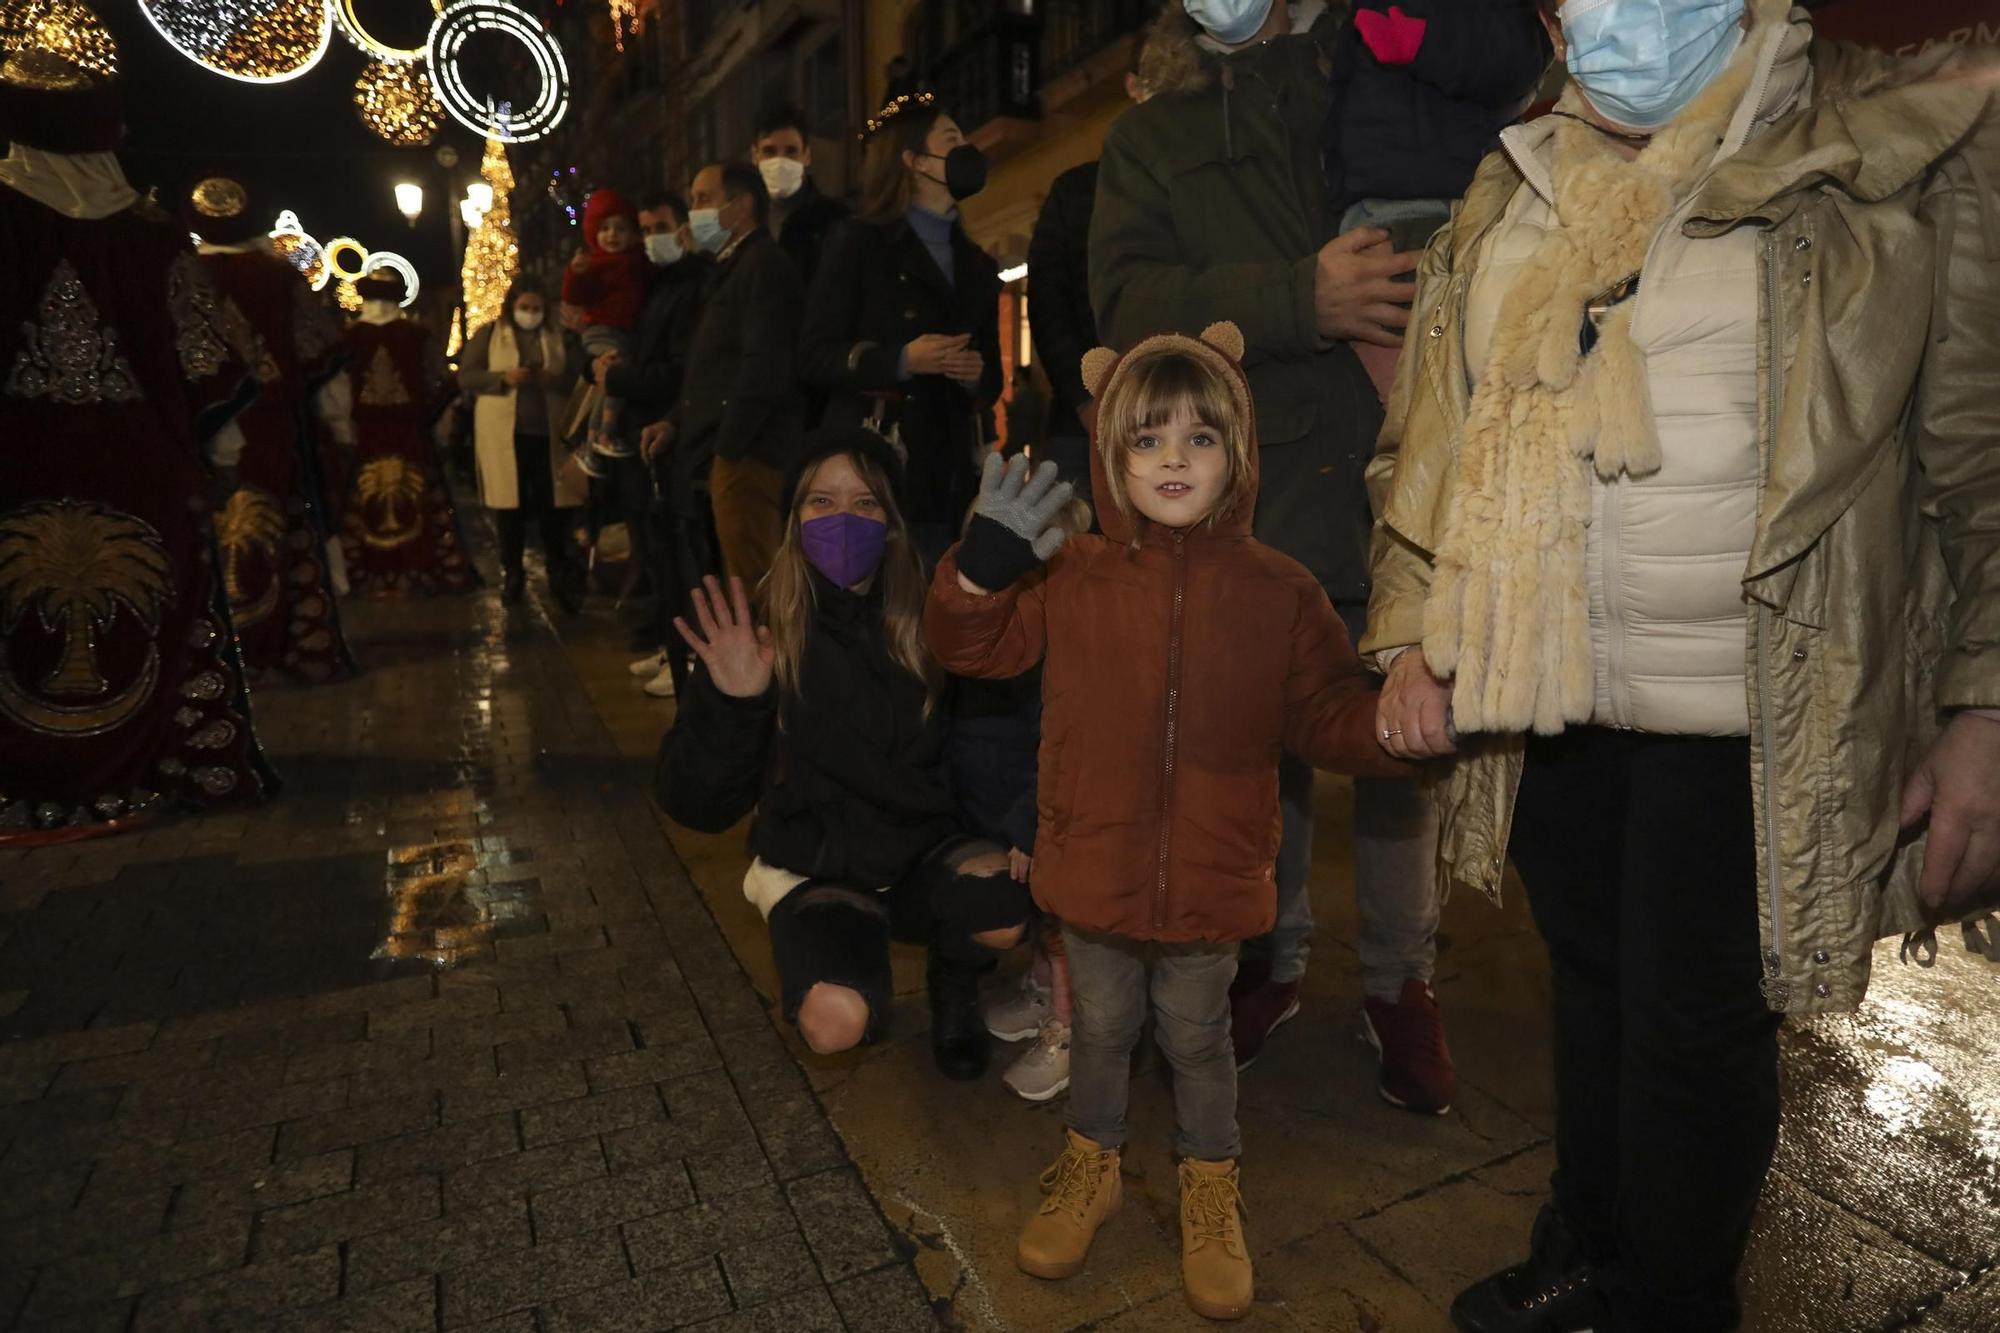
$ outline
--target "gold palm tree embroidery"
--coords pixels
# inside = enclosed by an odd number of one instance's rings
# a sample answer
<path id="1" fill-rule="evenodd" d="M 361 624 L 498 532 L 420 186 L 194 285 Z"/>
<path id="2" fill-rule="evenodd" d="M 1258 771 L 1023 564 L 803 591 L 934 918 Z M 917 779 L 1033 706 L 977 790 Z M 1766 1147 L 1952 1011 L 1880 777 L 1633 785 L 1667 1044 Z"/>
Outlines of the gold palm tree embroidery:
<path id="1" fill-rule="evenodd" d="M 217 540 L 225 556 L 224 581 L 233 614 L 240 628 L 264 620 L 276 606 L 280 585 L 278 553 L 286 528 L 285 517 L 274 496 L 246 485 L 232 493 L 217 522 Z M 241 576 L 243 559 L 254 554 L 264 556 L 270 569 L 264 590 L 254 603 L 244 588 Z"/>
<path id="2" fill-rule="evenodd" d="M 97 732 L 122 723 L 150 696 L 158 674 L 158 645 L 151 645 L 134 684 L 113 700 L 98 699 L 110 689 L 97 663 L 93 629 L 111 624 L 122 604 L 152 634 L 158 630 L 164 608 L 173 598 L 171 565 L 157 532 L 141 519 L 94 502 L 64 500 L 26 505 L 0 518 L 0 633 L 12 634 L 31 606 L 38 606 L 42 628 L 65 635 L 63 654 L 39 688 L 44 695 L 92 699 L 90 704 L 66 706 L 35 700 L 15 681 L 0 654 L 0 707 L 32 728 L 59 733 Z"/>
<path id="3" fill-rule="evenodd" d="M 369 545 L 384 549 L 398 547 L 414 539 L 421 530 L 421 517 L 418 509 L 427 487 L 421 471 L 397 456 L 390 455 L 373 460 L 361 468 L 356 480 L 356 497 L 366 516 L 372 519 L 375 505 L 380 504 L 381 526 L 369 522 L 364 525 L 363 538 Z M 409 511 L 408 522 L 402 522 L 403 511 Z"/>
<path id="4" fill-rule="evenodd" d="M 378 345 L 371 360 L 359 396 L 360 405 L 373 407 L 408 406 L 413 400 L 396 369 L 393 357 L 387 345 Z"/>

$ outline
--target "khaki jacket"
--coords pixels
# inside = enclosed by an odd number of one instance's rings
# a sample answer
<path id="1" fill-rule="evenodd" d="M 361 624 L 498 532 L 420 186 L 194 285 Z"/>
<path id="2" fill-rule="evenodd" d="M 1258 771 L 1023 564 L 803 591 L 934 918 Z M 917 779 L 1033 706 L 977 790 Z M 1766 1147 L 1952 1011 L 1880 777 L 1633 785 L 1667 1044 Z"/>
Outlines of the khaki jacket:
<path id="1" fill-rule="evenodd" d="M 1815 41 L 1811 101 L 1770 127 L 1701 183 L 1685 232 L 1696 239 L 1746 225 L 1760 230 L 1760 502 L 1744 587 L 1751 608 L 1745 648 L 1766 1001 L 1777 1011 L 1852 1009 L 1863 998 L 1874 941 L 1890 934 L 1928 934 L 1914 893 L 1925 842 L 1898 832 L 1903 782 L 1953 708 L 2000 706 L 2000 201 L 2000 125 L 1987 88 L 1940 55 L 1909 62 Z M 1369 483 L 1376 514 L 1368 653 L 1420 642 L 1431 555 L 1445 522 L 1458 436 L 1470 406 L 1462 324 L 1470 264 L 1523 180 L 1504 152 L 1491 155 L 1420 267 L 1412 324 Z M 1524 750 L 1521 736 L 1472 737 L 1439 777 L 1441 874 L 1497 899 Z"/>

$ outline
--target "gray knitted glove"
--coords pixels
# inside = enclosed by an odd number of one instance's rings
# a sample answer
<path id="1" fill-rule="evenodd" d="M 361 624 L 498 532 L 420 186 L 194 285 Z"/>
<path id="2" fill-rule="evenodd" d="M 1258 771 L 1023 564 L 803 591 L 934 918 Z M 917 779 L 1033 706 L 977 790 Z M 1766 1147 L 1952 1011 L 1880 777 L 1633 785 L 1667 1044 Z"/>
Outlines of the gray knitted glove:
<path id="1" fill-rule="evenodd" d="M 989 453 L 984 463 L 980 491 L 973 518 L 958 552 L 959 571 L 973 584 L 992 592 L 1004 589 L 1052 557 L 1065 542 L 1068 533 L 1053 522 L 1074 493 L 1070 482 L 1058 482 L 1058 468 L 1050 462 L 1032 470 L 1025 454 L 1004 462 L 998 453 Z"/>

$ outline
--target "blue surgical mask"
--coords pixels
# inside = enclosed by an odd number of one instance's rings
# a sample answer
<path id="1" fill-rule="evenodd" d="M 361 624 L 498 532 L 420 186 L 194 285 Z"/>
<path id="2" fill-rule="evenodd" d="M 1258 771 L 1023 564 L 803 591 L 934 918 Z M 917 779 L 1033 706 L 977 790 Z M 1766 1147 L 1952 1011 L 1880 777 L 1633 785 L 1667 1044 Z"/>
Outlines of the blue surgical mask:
<path id="1" fill-rule="evenodd" d="M 718 208 L 692 209 L 688 216 L 688 223 L 692 237 L 697 247 L 710 253 L 718 253 L 730 238 L 730 232 L 721 224 Z"/>
<path id="2" fill-rule="evenodd" d="M 1246 42 L 1260 30 L 1269 14 L 1274 0 L 1183 0 L 1186 13 L 1215 40 L 1226 45 L 1236 45 Z"/>
<path id="3" fill-rule="evenodd" d="M 1717 76 L 1741 43 L 1744 0 L 1572 0 L 1560 12 L 1567 45 L 1567 68 L 1592 106 L 1609 121 L 1638 130 L 1655 130 L 1668 124 Z"/>

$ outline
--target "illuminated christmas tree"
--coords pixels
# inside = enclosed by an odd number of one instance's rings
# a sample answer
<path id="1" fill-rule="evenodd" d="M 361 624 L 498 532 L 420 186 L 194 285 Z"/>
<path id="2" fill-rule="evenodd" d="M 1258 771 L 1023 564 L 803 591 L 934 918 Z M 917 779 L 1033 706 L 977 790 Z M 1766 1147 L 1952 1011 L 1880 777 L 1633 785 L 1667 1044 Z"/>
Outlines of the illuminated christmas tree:
<path id="1" fill-rule="evenodd" d="M 455 354 L 462 335 L 471 333 L 500 316 L 507 291 L 519 269 L 518 243 L 511 224 L 510 196 L 514 181 L 503 144 L 489 133 L 481 166 L 482 179 L 492 188 L 492 203 L 468 239 L 461 274 L 463 315 L 448 351 Z"/>

